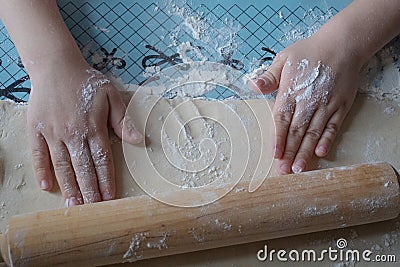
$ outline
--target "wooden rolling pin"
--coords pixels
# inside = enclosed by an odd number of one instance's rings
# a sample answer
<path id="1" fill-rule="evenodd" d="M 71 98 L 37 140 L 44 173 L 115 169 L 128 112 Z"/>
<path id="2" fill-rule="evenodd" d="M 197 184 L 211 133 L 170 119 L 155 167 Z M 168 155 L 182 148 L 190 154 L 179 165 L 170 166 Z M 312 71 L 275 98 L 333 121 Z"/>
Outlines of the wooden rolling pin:
<path id="1" fill-rule="evenodd" d="M 252 193 L 247 192 L 248 183 L 239 183 L 233 191 L 215 203 L 197 208 L 179 208 L 163 204 L 146 196 L 142 196 L 49 211 L 38 212 L 12 217 L 2 241 L 1 252 L 6 263 L 13 266 L 90 266 L 111 264 L 189 252 L 275 238 L 374 222 L 395 218 L 399 215 L 400 199 L 398 174 L 389 164 L 379 163 L 321 170 L 299 174 L 268 178 L 258 190 Z M 178 197 L 186 197 L 183 193 Z"/>

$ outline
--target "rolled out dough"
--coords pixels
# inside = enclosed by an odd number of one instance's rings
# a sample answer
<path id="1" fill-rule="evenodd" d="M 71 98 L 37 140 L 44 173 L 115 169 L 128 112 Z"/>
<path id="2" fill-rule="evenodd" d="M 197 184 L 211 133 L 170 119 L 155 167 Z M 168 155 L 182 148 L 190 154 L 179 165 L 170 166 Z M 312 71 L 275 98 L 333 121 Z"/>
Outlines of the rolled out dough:
<path id="1" fill-rule="evenodd" d="M 266 243 L 270 249 L 326 249 L 330 246 L 334 246 L 334 240 L 342 237 L 347 239 L 348 247 L 356 249 L 374 249 L 381 253 L 396 254 L 400 261 L 400 218 L 391 221 L 330 231 L 236 246 L 156 259 L 141 261 L 139 266 L 201 266 L 207 265 L 230 266 L 265 266 L 266 262 L 259 262 L 256 257 L 257 251 L 263 248 Z M 8 220 L 12 215 L 41 210 L 63 207 L 64 202 L 57 189 L 54 193 L 41 192 L 34 178 L 26 134 L 26 106 L 6 101 L 0 101 L 0 179 L 1 183 L 0 198 L 0 228 L 3 233 Z M 400 124 L 400 108 L 396 103 L 385 101 L 376 101 L 365 96 L 358 96 L 352 109 L 344 124 L 331 152 L 325 159 L 315 159 L 312 165 L 313 169 L 348 165 L 367 162 L 386 161 L 392 164 L 395 168 L 400 169 L 400 144 L 399 140 Z M 139 195 L 144 193 L 133 180 L 124 161 L 121 141 L 112 135 L 111 140 L 116 172 L 118 198 Z M 221 117 L 224 113 L 218 107 L 205 100 L 192 100 L 201 112 L 205 107 Z M 155 165 L 162 168 L 161 160 L 157 154 L 160 150 L 159 143 L 155 142 L 148 148 L 139 148 L 153 154 Z M 184 100 L 178 98 L 173 100 L 164 100 L 166 104 L 161 108 L 160 113 L 171 104 L 176 105 Z M 244 102 L 237 100 L 227 100 L 239 109 L 243 108 Z M 146 106 L 151 103 L 154 96 L 143 97 L 142 105 Z M 138 124 L 143 125 L 139 108 L 134 116 Z M 255 168 L 256 161 L 249 157 L 250 170 Z M 190 179 L 178 180 L 177 183 L 190 184 Z M 126 101 L 130 99 L 132 93 L 123 93 Z M 257 107 L 257 100 L 247 100 L 251 105 Z M 251 172 L 246 171 L 244 177 L 251 180 Z M 268 176 L 277 174 L 273 166 Z M 216 155 L 223 163 L 225 155 Z M 252 126 L 251 121 L 246 127 L 250 130 Z M 324 265 L 331 266 L 332 262 L 325 262 Z M 276 267 L 284 263 L 275 262 Z M 310 263 L 303 263 L 304 266 L 310 266 Z M 261 141 L 255 139 L 249 143 Z M 269 147 L 264 147 L 270 154 Z M 321 262 L 314 265 L 321 266 Z M 258 157 L 256 153 L 251 156 Z M 269 183 L 267 178 L 264 182 Z M 152 137 L 150 132 L 150 141 Z"/>

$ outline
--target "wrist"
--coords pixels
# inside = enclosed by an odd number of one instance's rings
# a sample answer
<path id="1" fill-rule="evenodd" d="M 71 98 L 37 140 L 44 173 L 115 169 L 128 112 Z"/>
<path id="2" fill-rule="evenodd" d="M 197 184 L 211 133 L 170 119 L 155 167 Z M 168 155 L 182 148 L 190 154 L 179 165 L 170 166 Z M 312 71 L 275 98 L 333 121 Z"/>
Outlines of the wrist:
<path id="1" fill-rule="evenodd" d="M 322 49 L 327 56 L 337 62 L 346 62 L 349 66 L 358 70 L 366 63 L 369 57 L 364 50 L 360 47 L 358 43 L 351 34 L 351 31 L 346 30 L 347 25 L 342 25 L 342 23 L 326 24 L 310 38 L 314 38 L 319 45 L 320 49 Z"/>
<path id="2" fill-rule="evenodd" d="M 400 2 L 395 0 L 369 1 L 354 1 L 327 22 L 321 28 L 315 35 L 322 39 L 329 45 L 338 50 L 337 55 L 343 54 L 351 60 L 351 63 L 359 67 L 363 65 L 380 49 L 393 38 L 400 33 L 399 27 L 400 19 L 399 13 L 400 9 Z"/>
<path id="3" fill-rule="evenodd" d="M 29 67 L 26 66 L 28 73 L 29 73 L 32 84 L 39 84 L 46 80 L 51 79 L 55 79 L 56 77 L 63 78 L 60 80 L 65 80 L 65 78 L 72 79 L 75 74 L 90 68 L 89 64 L 88 64 L 79 51 L 69 50 L 63 50 L 59 51 L 55 51 L 52 53 L 40 58 L 36 62 L 28 63 Z M 61 77 L 66 76 L 68 77 Z"/>
<path id="4" fill-rule="evenodd" d="M 34 60 L 26 62 L 23 62 L 32 80 L 40 79 L 49 75 L 56 73 L 71 73 L 79 69 L 83 68 L 88 69 L 89 65 L 83 57 L 79 49 L 70 49 L 66 48 L 66 49 L 55 50 L 45 55 L 38 57 Z"/>
<path id="5" fill-rule="evenodd" d="M 46 68 L 53 67 L 57 68 L 57 65 L 61 65 L 65 64 L 69 62 L 75 62 L 79 61 L 84 60 L 82 55 L 79 49 L 76 44 L 71 42 L 60 45 L 51 42 L 41 48 L 39 51 L 31 53 L 21 53 L 21 59 L 25 67 L 30 75 L 36 75 L 36 73 L 45 70 Z"/>

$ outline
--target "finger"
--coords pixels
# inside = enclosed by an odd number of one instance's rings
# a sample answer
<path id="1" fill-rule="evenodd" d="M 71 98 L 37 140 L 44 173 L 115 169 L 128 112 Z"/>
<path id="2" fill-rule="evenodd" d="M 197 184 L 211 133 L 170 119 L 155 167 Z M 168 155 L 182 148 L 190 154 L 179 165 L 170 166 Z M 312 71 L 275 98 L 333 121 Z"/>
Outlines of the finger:
<path id="1" fill-rule="evenodd" d="M 279 90 L 273 110 L 273 115 L 275 127 L 275 141 L 274 158 L 278 159 L 282 158 L 284 153 L 286 144 L 289 127 L 291 123 L 293 115 L 293 110 L 295 109 L 295 105 L 294 100 L 284 95 L 287 90 Z M 281 88 L 282 86 L 286 86 L 282 84 Z"/>
<path id="2" fill-rule="evenodd" d="M 283 157 L 285 149 L 288 131 L 293 114 L 292 112 L 284 112 L 278 110 L 278 109 L 274 112 L 275 134 L 275 141 L 274 158 L 276 159 L 280 159 Z"/>
<path id="3" fill-rule="evenodd" d="M 85 203 L 92 203 L 101 201 L 101 196 L 99 190 L 97 181 L 97 177 L 92 158 L 86 139 L 80 140 L 68 145 L 67 146 L 71 156 L 71 160 L 72 164 L 75 174 L 84 202 Z"/>
<path id="4" fill-rule="evenodd" d="M 110 109 L 109 118 L 111 126 L 118 137 L 127 142 L 133 144 L 137 144 L 141 142 L 143 138 L 142 134 L 136 130 L 132 120 L 128 117 L 125 117 L 126 107 L 121 98 L 118 91 L 114 90 L 109 90 L 108 97 Z"/>
<path id="5" fill-rule="evenodd" d="M 256 79 L 249 84 L 252 88 L 252 89 L 259 93 L 266 94 L 272 93 L 274 91 L 279 87 L 279 85 L 283 68 L 286 61 L 286 57 L 282 54 L 278 54 L 272 63 L 264 73 Z"/>
<path id="6" fill-rule="evenodd" d="M 114 167 L 110 145 L 107 132 L 107 129 L 104 129 L 104 136 L 98 136 L 93 138 L 89 140 L 89 145 L 93 160 L 96 173 L 97 174 L 98 184 L 102 200 L 110 200 L 115 198 L 115 193 L 116 189 L 115 180 Z"/>
<path id="7" fill-rule="evenodd" d="M 292 165 L 305 133 L 309 125 L 309 120 L 313 117 L 315 110 L 313 106 L 308 106 L 300 105 L 296 107 L 296 111 L 290 124 L 289 129 L 287 133 L 286 144 L 284 152 L 282 159 L 278 161 L 279 170 L 280 174 L 290 174 L 292 171 Z"/>
<path id="8" fill-rule="evenodd" d="M 54 176 L 52 171 L 51 166 L 50 156 L 46 140 L 41 133 L 37 132 L 30 132 L 29 137 L 30 144 L 31 148 L 32 160 L 34 170 L 36 179 L 41 189 L 48 191 L 52 190 L 54 181 Z"/>
<path id="9" fill-rule="evenodd" d="M 294 162 L 292 166 L 292 171 L 295 173 L 299 173 L 304 171 L 307 169 L 307 165 L 310 161 L 314 154 L 314 151 L 319 140 L 324 130 L 326 124 L 329 118 L 325 109 L 319 109 L 315 114 L 312 119 L 310 124 L 304 135 L 297 153 L 295 157 Z"/>
<path id="10" fill-rule="evenodd" d="M 58 183 L 62 194 L 65 200 L 65 206 L 68 207 L 83 204 L 82 196 L 78 186 L 73 168 L 71 162 L 71 158 L 69 153 L 64 143 L 60 142 L 59 143 L 50 145 L 50 153 L 54 170 L 56 177 Z"/>
<path id="11" fill-rule="evenodd" d="M 315 153 L 318 157 L 322 157 L 326 156 L 329 152 L 341 126 L 342 126 L 345 117 L 347 113 L 344 109 L 338 109 L 332 116 L 327 123 L 325 128 L 320 139 L 319 140 L 317 145 L 315 149 Z"/>

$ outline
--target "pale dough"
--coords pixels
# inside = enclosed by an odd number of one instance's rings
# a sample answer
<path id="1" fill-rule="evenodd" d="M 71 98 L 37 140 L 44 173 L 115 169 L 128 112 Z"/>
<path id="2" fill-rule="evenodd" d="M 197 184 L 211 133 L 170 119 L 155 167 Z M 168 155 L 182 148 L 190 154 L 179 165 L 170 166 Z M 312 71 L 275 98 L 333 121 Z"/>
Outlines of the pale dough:
<path id="1" fill-rule="evenodd" d="M 186 266 L 202 266 L 206 265 L 219 266 L 265 266 L 267 262 L 259 262 L 256 258 L 256 253 L 267 244 L 270 248 L 301 249 L 325 249 L 329 246 L 333 246 L 335 238 L 343 237 L 347 239 L 351 248 L 373 248 L 381 253 L 387 253 L 396 254 L 400 260 L 400 220 L 398 218 L 391 221 L 337 230 L 279 239 L 193 253 L 184 255 L 172 256 L 140 262 L 140 266 L 171 266 L 175 265 Z M 37 185 L 33 175 L 30 153 L 27 143 L 26 130 L 26 106 L 20 105 L 6 101 L 0 101 L 0 179 L 2 186 L 0 192 L 0 225 L 2 233 L 10 216 L 38 210 L 43 210 L 63 207 L 64 202 L 58 191 L 51 193 L 42 192 Z M 399 141 L 400 123 L 400 107 L 395 103 L 384 101 L 376 101 L 363 96 L 358 96 L 352 109 L 346 120 L 330 154 L 326 159 L 316 160 L 313 164 L 312 168 L 322 168 L 349 165 L 359 163 L 379 161 L 386 161 L 392 164 L 395 168 L 400 169 L 400 145 Z M 142 190 L 137 186 L 131 177 L 123 157 L 121 142 L 114 135 L 111 140 L 116 172 L 118 198 L 143 194 Z M 205 100 L 192 100 L 201 114 L 207 108 L 214 115 L 224 120 L 224 113 L 219 106 Z M 148 154 L 152 155 L 155 165 L 162 169 L 165 164 L 157 153 L 160 149 L 159 143 L 155 142 L 148 148 L 134 148 L 134 152 L 147 150 Z M 158 112 L 168 114 L 168 109 L 186 100 L 182 98 L 178 98 L 170 101 L 165 100 Z M 249 157 L 250 170 L 256 168 L 257 148 L 250 146 L 255 153 Z M 230 105 L 235 107 L 239 110 L 245 110 L 247 104 L 238 100 L 229 100 Z M 144 127 L 139 107 L 133 117 L 140 127 Z M 150 105 L 156 96 L 147 96 L 142 99 L 142 106 Z M 193 186 L 190 179 L 180 179 L 173 181 L 182 185 Z M 249 105 L 260 110 L 259 100 L 248 100 Z M 193 125 L 193 135 L 200 134 L 204 128 Z M 253 141 L 250 137 L 250 144 L 255 145 L 260 139 L 250 131 L 250 136 L 255 136 Z M 224 156 L 217 154 L 217 158 L 221 161 L 217 166 L 223 166 Z M 253 123 L 250 119 L 246 124 L 246 129 L 253 129 Z M 247 170 L 244 175 L 245 179 L 250 179 L 252 174 Z M 277 173 L 273 167 L 268 175 L 273 175 Z M 235 168 L 232 164 L 231 174 L 235 174 Z M 124 99 L 129 100 L 130 94 L 126 93 Z M 310 263 L 303 263 L 304 266 L 310 266 Z M 271 152 L 266 145 L 267 154 Z M 217 132 L 223 130 L 217 126 Z M 326 267 L 332 264 L 326 261 Z M 201 179 L 192 181 L 197 182 L 201 183 Z M 228 150 L 229 146 L 220 148 Z M 166 130 L 173 132 L 175 128 Z M 225 117 L 227 123 L 230 117 Z M 320 262 L 315 266 L 321 266 Z"/>

